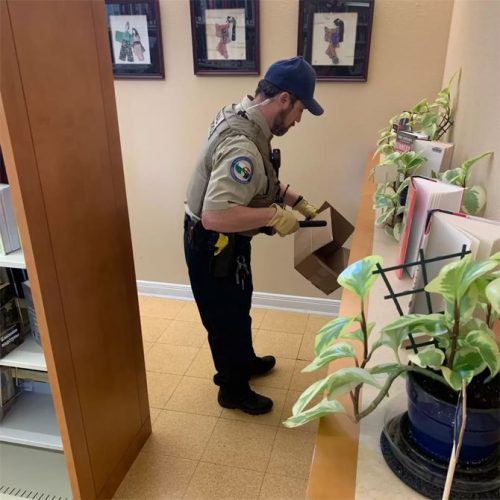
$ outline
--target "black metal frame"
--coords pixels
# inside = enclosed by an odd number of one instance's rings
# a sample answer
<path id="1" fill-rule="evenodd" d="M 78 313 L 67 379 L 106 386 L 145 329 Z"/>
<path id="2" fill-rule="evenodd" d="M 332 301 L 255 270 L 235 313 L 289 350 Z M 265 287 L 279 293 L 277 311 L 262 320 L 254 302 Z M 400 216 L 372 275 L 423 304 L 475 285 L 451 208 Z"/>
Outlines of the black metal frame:
<path id="1" fill-rule="evenodd" d="M 340 1 L 332 0 L 299 0 L 299 18 L 297 52 L 313 65 L 316 71 L 318 80 L 332 81 L 363 82 L 367 81 L 372 26 L 375 0 Z M 342 14 L 351 13 L 357 13 L 357 20 L 355 40 L 353 66 L 336 65 L 332 56 L 332 63 L 328 65 L 318 65 L 312 60 L 313 52 L 314 24 L 314 16 L 318 13 L 338 13 L 341 20 Z M 325 42 L 325 48 L 329 43 Z"/>
<path id="2" fill-rule="evenodd" d="M 424 288 L 428 283 L 426 267 L 427 263 L 445 260 L 458 257 L 461 259 L 471 253 L 464 244 L 460 252 L 445 255 L 428 259 L 425 259 L 424 252 L 421 248 L 419 251 L 419 260 L 414 262 L 406 263 L 400 265 L 383 268 L 377 263 L 377 270 L 372 274 L 380 274 L 389 292 L 383 299 L 392 299 L 400 316 L 404 315 L 402 308 L 397 299 L 402 296 L 411 295 L 418 293 L 425 293 L 428 311 L 429 315 L 433 313 L 431 304 L 430 295 Z M 396 294 L 387 278 L 386 273 L 389 272 L 420 265 L 424 284 L 423 288 L 405 290 Z M 410 332 L 408 335 L 410 346 L 405 349 L 412 349 L 416 355 L 418 348 L 430 345 L 437 345 L 437 341 L 433 340 L 421 343 L 416 343 L 413 336 Z"/>
<path id="3" fill-rule="evenodd" d="M 164 71 L 163 50 L 161 30 L 161 23 L 159 5 L 159 0 L 105 0 L 109 40 L 114 79 L 164 79 Z M 113 46 L 115 43 L 115 36 L 112 32 L 110 21 L 111 15 L 132 16 L 145 15 L 147 19 L 147 29 L 149 53 L 151 62 L 150 64 L 132 64 L 116 63 L 114 53 Z"/>
<path id="4" fill-rule="evenodd" d="M 260 65 L 259 0 L 190 0 L 194 74 L 199 75 L 260 75 Z M 245 39 L 246 59 L 208 59 L 208 46 L 206 32 L 206 9 L 218 9 L 222 10 L 235 9 L 245 9 Z"/>

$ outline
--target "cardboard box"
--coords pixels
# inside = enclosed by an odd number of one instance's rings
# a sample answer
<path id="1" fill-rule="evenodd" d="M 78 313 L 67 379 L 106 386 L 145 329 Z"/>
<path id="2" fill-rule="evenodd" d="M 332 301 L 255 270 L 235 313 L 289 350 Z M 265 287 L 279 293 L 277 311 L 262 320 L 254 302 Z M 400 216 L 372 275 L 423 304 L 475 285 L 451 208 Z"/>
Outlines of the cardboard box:
<path id="1" fill-rule="evenodd" d="M 319 289 L 328 295 L 338 288 L 337 276 L 346 268 L 350 251 L 342 246 L 352 233 L 354 228 L 346 219 L 326 201 L 320 208 L 317 220 L 327 220 L 327 225 L 323 227 L 301 228 L 295 233 L 294 246 L 294 268 Z"/>

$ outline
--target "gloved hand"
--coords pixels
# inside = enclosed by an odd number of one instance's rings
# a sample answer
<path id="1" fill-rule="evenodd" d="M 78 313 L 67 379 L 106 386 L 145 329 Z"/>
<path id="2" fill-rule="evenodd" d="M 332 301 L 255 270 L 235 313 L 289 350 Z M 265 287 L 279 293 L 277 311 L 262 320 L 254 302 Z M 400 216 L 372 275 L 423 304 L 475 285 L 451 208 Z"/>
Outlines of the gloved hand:
<path id="1" fill-rule="evenodd" d="M 300 213 L 307 219 L 313 219 L 318 213 L 318 209 L 309 203 L 307 200 L 300 196 L 297 202 L 292 208 Z"/>
<path id="2" fill-rule="evenodd" d="M 291 234 L 295 232 L 299 229 L 299 224 L 297 219 L 294 214 L 290 211 L 285 210 L 277 204 L 273 204 L 272 207 L 276 208 L 276 212 L 270 221 L 266 225 L 274 228 L 278 233 L 281 237 Z"/>

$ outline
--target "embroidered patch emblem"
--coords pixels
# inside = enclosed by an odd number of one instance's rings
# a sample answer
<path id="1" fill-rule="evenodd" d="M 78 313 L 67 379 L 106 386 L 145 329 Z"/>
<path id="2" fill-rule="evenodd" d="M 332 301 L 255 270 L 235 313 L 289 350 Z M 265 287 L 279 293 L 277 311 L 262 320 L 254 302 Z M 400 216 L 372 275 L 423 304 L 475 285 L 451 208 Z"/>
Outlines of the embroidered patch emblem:
<path id="1" fill-rule="evenodd" d="M 237 182 L 243 184 L 247 184 L 251 181 L 253 174 L 253 165 L 251 160 L 247 157 L 239 157 L 232 161 L 230 168 L 230 172 L 233 179 Z"/>

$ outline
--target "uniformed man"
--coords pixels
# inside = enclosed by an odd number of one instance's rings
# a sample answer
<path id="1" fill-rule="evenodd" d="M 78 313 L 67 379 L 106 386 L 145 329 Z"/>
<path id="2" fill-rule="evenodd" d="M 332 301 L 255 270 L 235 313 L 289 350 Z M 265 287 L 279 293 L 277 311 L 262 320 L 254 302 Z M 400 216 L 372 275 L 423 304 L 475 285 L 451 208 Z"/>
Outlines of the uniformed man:
<path id="1" fill-rule="evenodd" d="M 203 323 L 206 329 L 216 371 L 214 382 L 219 386 L 218 401 L 223 408 L 237 408 L 250 414 L 264 414 L 272 409 L 272 400 L 251 390 L 249 383 L 251 377 L 265 374 L 273 368 L 276 362 L 273 356 L 257 357 L 253 349 L 250 312 L 253 288 L 250 260 L 250 237 L 260 232 L 275 233 L 284 236 L 294 233 L 300 227 L 293 211 L 284 209 L 287 204 L 308 219 L 317 215 L 317 209 L 278 180 L 279 150 L 271 150 L 270 142 L 273 135 L 282 136 L 299 121 L 305 108 L 315 115 L 321 115 L 323 110 L 313 97 L 317 73 L 301 56 L 273 63 L 258 85 L 255 97 L 246 96 L 240 104 L 228 106 L 220 110 L 210 127 L 208 139 L 191 180 L 187 194 L 184 239 L 185 255 L 194 297 Z"/>

